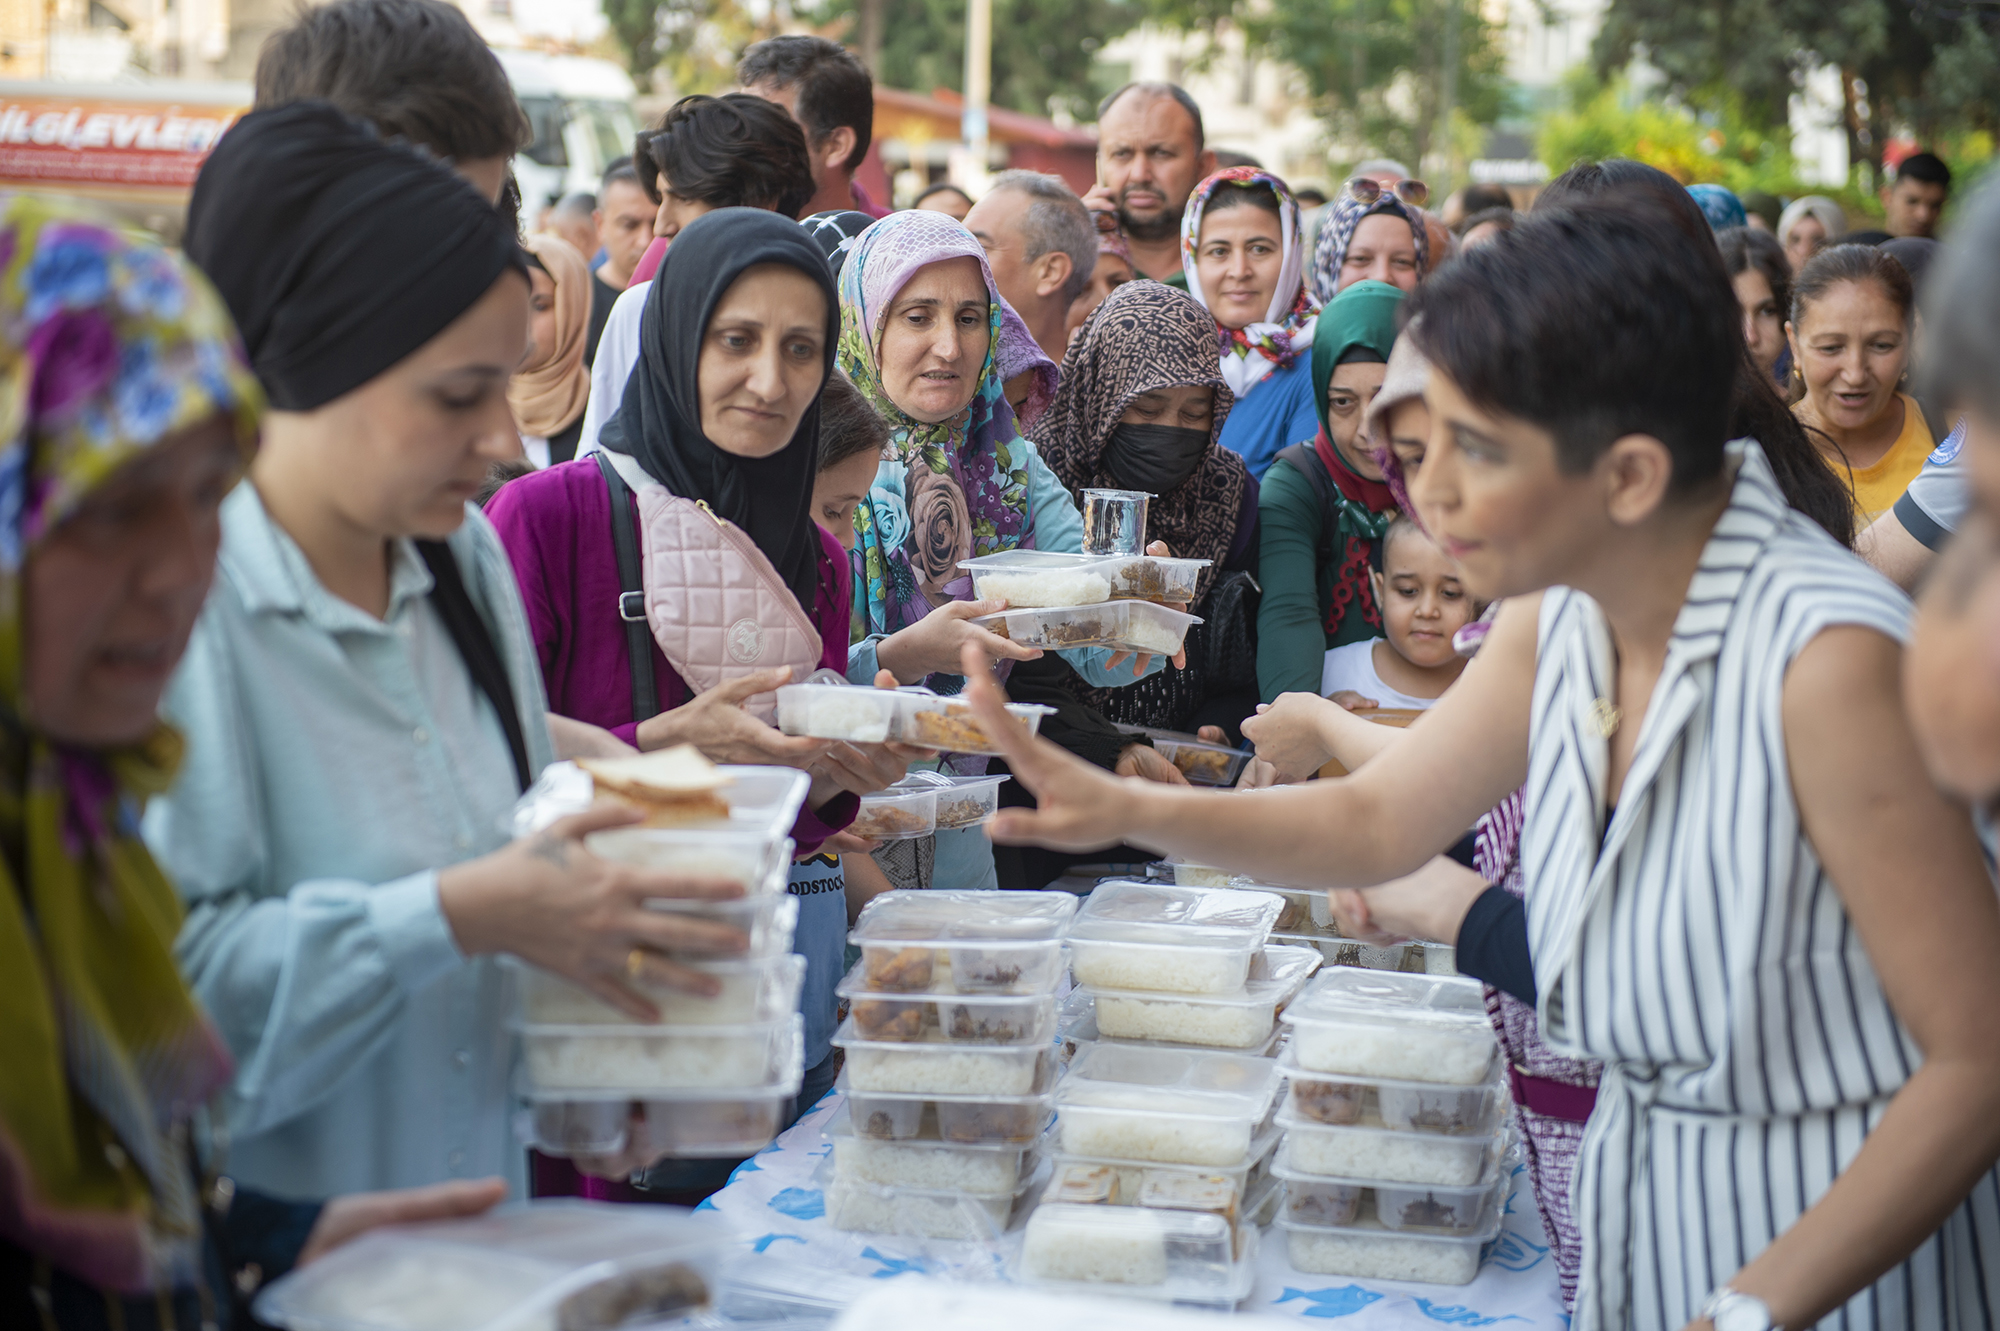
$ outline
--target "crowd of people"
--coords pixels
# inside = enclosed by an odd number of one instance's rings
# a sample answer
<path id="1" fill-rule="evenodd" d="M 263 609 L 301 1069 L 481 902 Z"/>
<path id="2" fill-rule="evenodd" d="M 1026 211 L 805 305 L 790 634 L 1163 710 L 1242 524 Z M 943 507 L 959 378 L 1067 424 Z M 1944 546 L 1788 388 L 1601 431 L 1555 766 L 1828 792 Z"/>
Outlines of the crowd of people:
<path id="1" fill-rule="evenodd" d="M 2000 1044 L 1990 1030 L 2000 910 L 1973 816 L 2000 796 L 2000 483 L 2000 188 L 1979 193 L 1939 243 L 1951 174 L 1929 153 L 1901 162 L 1872 235 L 1828 198 L 1741 197 L 1624 160 L 1577 164 L 1521 210 L 1506 189 L 1472 185 L 1439 202 L 1398 162 L 1364 161 L 1326 198 L 1252 164 L 1221 166 L 1185 90 L 1131 83 L 1100 105 L 1097 185 L 1021 170 L 886 211 L 854 178 L 871 148 L 873 84 L 854 55 L 818 36 L 775 37 L 744 52 L 735 93 L 678 100 L 587 195 L 522 201 L 507 169 L 528 128 L 497 61 L 458 10 L 436 0 L 333 0 L 272 38 L 258 62 L 255 103 L 204 163 L 180 254 L 47 199 L 0 196 L 0 874 L 0 1323 L 71 1328 L 221 1326 L 266 1282 L 375 1223 L 477 1212 L 507 1194 L 693 1204 L 722 1186 L 735 1162 L 545 1159 L 513 1142 L 503 957 L 532 963 L 647 1021 L 641 982 L 699 991 L 713 982 L 663 954 L 743 947 L 736 930 L 646 902 L 730 896 L 734 885 L 600 861 L 582 839 L 632 816 L 602 809 L 515 840 L 505 815 L 551 761 L 693 746 L 715 762 L 789 765 L 812 778 L 793 832 L 808 1108 L 838 1076 L 836 985 L 853 914 L 890 887 L 1043 888 L 1075 864 L 1177 853 L 1273 882 L 1326 886 L 1350 936 L 1444 941 L 1488 991 L 1566 1304 L 1583 1327 L 1988 1326 L 2000 1232 Z M 1147 491 L 1149 552 L 1205 560 L 1182 653 L 1030 649 L 988 630 L 961 560 L 1009 550 L 1081 551 L 1083 490 Z M 817 670 L 862 686 L 969 691 L 1005 760 L 783 735 L 763 702 Z M 861 799 L 921 767 L 970 772 L 1012 773 L 993 823 L 881 848 L 848 833 Z M 661 632 L 726 565 L 759 587 L 760 656 L 741 661 L 709 635 Z M 1254 747 L 1238 791 L 1195 791 L 1146 727 Z M 1031 742 L 998 709 L 1000 687 L 1053 709 Z"/>

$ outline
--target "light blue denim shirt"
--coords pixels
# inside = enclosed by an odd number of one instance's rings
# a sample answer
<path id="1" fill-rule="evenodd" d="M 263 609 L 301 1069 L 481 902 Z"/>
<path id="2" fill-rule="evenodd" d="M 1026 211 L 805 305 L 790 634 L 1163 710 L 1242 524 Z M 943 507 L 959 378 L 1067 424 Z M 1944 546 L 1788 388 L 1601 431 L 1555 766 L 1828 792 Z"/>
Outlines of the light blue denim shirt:
<path id="1" fill-rule="evenodd" d="M 218 578 L 166 700 L 166 713 L 187 738 L 187 758 L 174 789 L 147 811 L 145 836 L 190 909 L 177 949 L 182 965 L 237 1058 L 237 1076 L 226 1098 L 230 1172 L 241 1184 L 294 1199 L 500 1173 L 521 1192 L 524 1151 L 509 1133 L 510 1040 L 501 967 L 460 953 L 438 905 L 437 870 L 504 845 L 503 821 L 519 791 L 498 716 L 474 684 L 428 597 L 433 579 L 409 541 L 393 545 L 389 614 L 380 621 L 328 591 L 246 481 L 224 502 Z M 543 688 L 511 569 L 490 524 L 473 508 L 449 545 L 509 672 L 534 772 L 552 760 Z"/>
<path id="2" fill-rule="evenodd" d="M 1027 477 L 1027 515 L 1032 549 L 1080 554 L 1083 529 L 1081 515 L 1067 488 L 1040 457 L 1032 441 L 1022 440 L 1014 446 L 1024 454 Z M 997 874 L 991 844 L 982 826 L 937 832 L 933 888 L 969 890 L 998 889 Z M 1071 648 L 1058 653 L 1093 687 L 1121 687 L 1158 671 L 1166 665 L 1164 658 L 1155 657 L 1143 675 L 1133 675 L 1130 659 L 1115 668 L 1106 667 L 1112 648 Z M 878 669 L 876 649 L 883 635 L 870 635 L 850 647 L 848 679 L 855 684 L 871 685 Z M 902 463 L 884 462 L 873 485 L 901 493 L 904 484 Z"/>

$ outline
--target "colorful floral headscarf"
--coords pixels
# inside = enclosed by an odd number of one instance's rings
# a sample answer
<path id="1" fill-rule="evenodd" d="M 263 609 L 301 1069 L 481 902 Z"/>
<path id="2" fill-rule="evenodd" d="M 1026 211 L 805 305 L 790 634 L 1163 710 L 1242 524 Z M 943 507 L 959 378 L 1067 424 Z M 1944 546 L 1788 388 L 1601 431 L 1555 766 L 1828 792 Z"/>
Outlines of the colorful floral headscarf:
<path id="1" fill-rule="evenodd" d="M 24 710 L 23 572 L 34 548 L 125 462 L 179 430 L 220 414 L 232 420 L 247 458 L 263 402 L 219 298 L 193 268 L 155 245 L 129 239 L 37 200 L 0 197 L 0 775 L 0 1085 L 0 1235 L 95 1284 L 136 1294 L 191 1279 L 199 1253 L 200 1219 L 183 1136 L 190 1111 L 214 1095 L 230 1076 L 229 1057 L 181 978 L 171 949 L 182 917 L 179 899 L 138 838 L 139 802 L 170 783 L 181 747 L 165 727 L 134 749 L 105 754 L 68 749 L 35 732 Z"/>
<path id="2" fill-rule="evenodd" d="M 1358 226 L 1366 217 L 1379 214 L 1390 214 L 1401 218 L 1413 232 L 1417 270 L 1420 278 L 1431 270 L 1432 254 L 1429 235 L 1422 210 L 1406 203 L 1390 189 L 1371 203 L 1361 203 L 1344 187 L 1339 196 L 1330 204 L 1317 241 L 1312 268 L 1311 290 L 1323 304 L 1330 302 L 1338 291 L 1340 271 Z"/>
<path id="3" fill-rule="evenodd" d="M 1017 447 L 1019 436 L 998 368 L 1003 334 L 1003 304 L 981 245 L 963 225 L 943 213 L 913 210 L 890 214 L 860 235 L 840 272 L 840 367 L 891 428 L 889 455 L 856 515 L 855 576 L 864 593 L 855 606 L 859 633 L 893 633 L 919 620 L 940 604 L 971 597 L 970 578 L 956 566 L 963 559 L 1018 547 L 1027 531 L 1027 474 Z M 968 408 L 945 422 L 917 421 L 896 405 L 883 385 L 878 356 L 886 314 L 897 295 L 921 267 L 961 257 L 977 260 L 989 298 L 989 340 L 977 390 Z"/>
<path id="4" fill-rule="evenodd" d="M 1700 209 L 1713 231 L 1719 231 L 1747 225 L 1747 212 L 1736 194 L 1722 185 L 1709 183 L 1699 183 L 1685 187 Z"/>
<path id="5" fill-rule="evenodd" d="M 1192 193 L 1183 216 L 1181 240 L 1183 269 L 1190 294 L 1212 311 L 1196 270 L 1202 220 L 1208 199 L 1222 185 L 1270 187 L 1278 201 L 1283 256 L 1280 271 L 1265 320 L 1232 331 L 1217 324 L 1221 371 L 1230 388 L 1239 398 L 1273 370 L 1289 365 L 1311 342 L 1319 304 L 1303 283 L 1304 258 L 1300 208 L 1283 179 L 1257 167 L 1236 167 L 1220 171 L 1203 180 Z"/>

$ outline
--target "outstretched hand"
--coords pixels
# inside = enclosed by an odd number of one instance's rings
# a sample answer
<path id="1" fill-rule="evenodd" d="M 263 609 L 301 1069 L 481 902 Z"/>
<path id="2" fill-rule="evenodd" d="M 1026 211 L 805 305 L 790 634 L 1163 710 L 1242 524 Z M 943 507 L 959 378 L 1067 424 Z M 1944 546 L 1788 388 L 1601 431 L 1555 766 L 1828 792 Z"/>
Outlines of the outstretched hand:
<path id="1" fill-rule="evenodd" d="M 506 1183 L 502 1179 L 460 1180 L 420 1187 L 349 1194 L 328 1199 L 297 1258 L 297 1265 L 304 1266 L 363 1233 L 379 1227 L 475 1216 L 487 1211 L 506 1197 Z"/>
<path id="2" fill-rule="evenodd" d="M 1119 845 L 1136 822 L 1132 815 L 1142 788 L 1160 788 L 1137 778 L 1121 780 L 1029 733 L 1023 723 L 1005 711 L 1005 695 L 992 677 L 989 662 L 976 647 L 967 644 L 962 657 L 963 672 L 968 681 L 967 697 L 981 726 L 995 742 L 1015 778 L 1037 798 L 1038 808 L 1000 809 L 986 823 L 990 838 L 1000 844 L 1033 844 L 1061 850 L 1082 851 Z"/>

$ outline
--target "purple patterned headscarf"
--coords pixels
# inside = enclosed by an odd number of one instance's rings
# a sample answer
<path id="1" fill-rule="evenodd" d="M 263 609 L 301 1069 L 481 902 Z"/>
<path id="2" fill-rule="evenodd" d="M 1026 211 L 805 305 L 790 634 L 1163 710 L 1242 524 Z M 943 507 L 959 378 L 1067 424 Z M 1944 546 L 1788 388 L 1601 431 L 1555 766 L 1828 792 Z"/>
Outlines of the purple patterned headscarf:
<path id="1" fill-rule="evenodd" d="M 1032 371 L 1036 377 L 1017 416 L 1018 427 L 1022 430 L 1032 429 L 1052 402 L 1060 384 L 1060 369 L 1035 340 L 1017 313 L 1003 300 L 997 372 L 1003 386 L 1023 372 Z"/>
<path id="2" fill-rule="evenodd" d="M 1319 233 L 1312 264 L 1311 289 L 1315 297 L 1323 304 L 1331 301 L 1338 290 L 1340 271 L 1358 225 L 1369 215 L 1387 214 L 1402 218 L 1413 233 L 1418 275 L 1428 274 L 1431 264 L 1429 236 L 1420 210 L 1406 203 L 1391 191 L 1386 191 L 1372 203 L 1361 203 L 1344 188 L 1341 193 L 1328 207 L 1328 213 Z"/>

